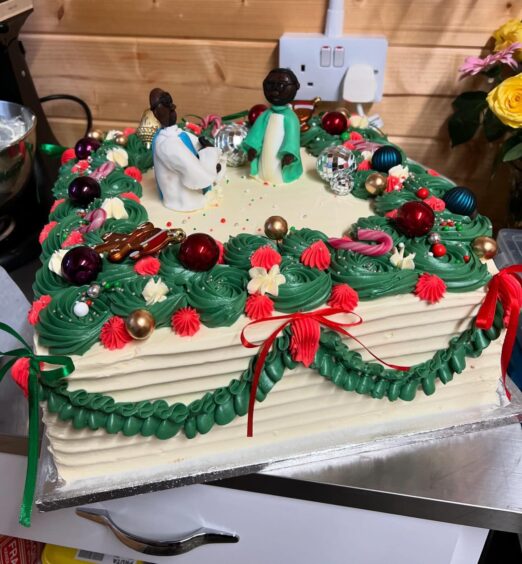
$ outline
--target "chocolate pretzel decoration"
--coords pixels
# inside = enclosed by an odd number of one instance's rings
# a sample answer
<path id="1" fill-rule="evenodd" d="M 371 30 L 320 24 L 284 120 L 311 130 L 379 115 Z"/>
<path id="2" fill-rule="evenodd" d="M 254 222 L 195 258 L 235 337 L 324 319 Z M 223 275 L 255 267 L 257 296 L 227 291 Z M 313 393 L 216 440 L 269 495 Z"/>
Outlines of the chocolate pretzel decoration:
<path id="1" fill-rule="evenodd" d="M 146 222 L 129 234 L 113 233 L 109 233 L 103 236 L 103 243 L 95 247 L 96 253 L 107 253 L 107 258 L 110 262 L 117 263 L 122 262 L 128 255 L 132 260 L 137 260 L 145 256 L 156 254 L 171 243 L 181 243 L 185 238 L 185 232 L 181 229 L 163 229 L 155 227 L 152 223 Z"/>

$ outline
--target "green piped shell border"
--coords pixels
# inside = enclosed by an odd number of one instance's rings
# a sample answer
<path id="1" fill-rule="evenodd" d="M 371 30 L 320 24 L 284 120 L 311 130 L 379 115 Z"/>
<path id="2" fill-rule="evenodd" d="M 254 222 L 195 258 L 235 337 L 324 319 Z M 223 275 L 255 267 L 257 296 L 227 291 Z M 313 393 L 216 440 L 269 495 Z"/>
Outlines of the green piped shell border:
<path id="1" fill-rule="evenodd" d="M 190 439 L 210 431 L 214 425 L 226 425 L 238 416 L 243 416 L 247 413 L 252 377 L 257 355 L 250 360 L 249 365 L 239 380 L 233 379 L 227 387 L 219 388 L 188 404 L 178 403 L 169 405 L 163 400 L 128 403 L 115 401 L 110 397 L 81 390 L 69 392 L 65 380 L 52 383 L 40 380 L 41 398 L 47 402 L 49 412 L 55 413 L 61 421 L 71 421 L 75 429 L 105 430 L 109 434 L 121 433 L 125 436 L 141 435 L 145 437 L 154 436 L 162 440 L 172 438 L 181 431 Z M 466 368 L 466 357 L 477 358 L 491 341 L 499 337 L 502 327 L 502 306 L 498 304 L 494 322 L 489 330 L 477 329 L 474 320 L 469 328 L 451 340 L 447 348 L 437 351 L 431 359 L 413 367 L 407 372 L 386 369 L 381 364 L 363 361 L 360 354 L 349 350 L 337 333 L 322 329 L 319 349 L 311 367 L 339 388 L 380 399 L 385 397 L 392 401 L 399 399 L 411 402 L 420 388 L 427 396 L 435 393 L 435 380 L 439 379 L 445 385 Z M 281 380 L 286 369 L 293 369 L 297 364 L 291 357 L 289 350 L 290 330 L 286 329 L 268 355 L 260 378 L 256 397 L 257 401 L 263 401 L 277 382 Z"/>

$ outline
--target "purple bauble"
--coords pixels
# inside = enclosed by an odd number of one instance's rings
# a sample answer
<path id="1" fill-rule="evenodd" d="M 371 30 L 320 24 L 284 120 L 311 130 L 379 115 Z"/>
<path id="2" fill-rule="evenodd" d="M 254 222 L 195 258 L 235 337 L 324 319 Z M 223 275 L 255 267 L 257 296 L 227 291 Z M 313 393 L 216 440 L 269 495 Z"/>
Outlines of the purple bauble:
<path id="1" fill-rule="evenodd" d="M 102 261 L 100 255 L 93 249 L 87 246 L 79 246 L 73 248 L 66 253 L 62 261 L 61 268 L 63 276 L 71 283 L 77 285 L 85 285 L 95 280 L 102 268 Z"/>
<path id="2" fill-rule="evenodd" d="M 69 197 L 73 203 L 83 207 L 85 207 L 101 196 L 101 191 L 100 184 L 95 179 L 88 176 L 80 176 L 73 179 L 69 185 L 68 192 Z"/>
<path id="3" fill-rule="evenodd" d="M 77 142 L 74 149 L 77 159 L 81 160 L 86 159 L 100 147 L 100 142 L 95 139 L 87 137 L 84 137 Z"/>

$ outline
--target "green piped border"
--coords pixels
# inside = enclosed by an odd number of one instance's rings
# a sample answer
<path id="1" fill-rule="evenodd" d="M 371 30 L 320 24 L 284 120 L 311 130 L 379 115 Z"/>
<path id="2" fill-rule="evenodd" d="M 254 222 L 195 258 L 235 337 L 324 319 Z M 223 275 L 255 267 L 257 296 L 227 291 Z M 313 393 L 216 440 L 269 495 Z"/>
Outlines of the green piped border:
<path id="1" fill-rule="evenodd" d="M 165 400 L 135 402 L 131 403 L 115 402 L 111 397 L 89 393 L 83 390 L 71 392 L 67 388 L 67 381 L 48 382 L 40 380 L 41 398 L 47 402 L 49 412 L 57 414 L 62 421 L 71 421 L 74 428 L 78 430 L 88 428 L 93 431 L 103 429 L 110 434 L 122 433 L 126 436 L 141 435 L 145 437 L 154 436 L 163 441 L 172 437 L 182 430 L 187 438 L 192 439 L 198 434 L 207 434 L 215 424 L 226 425 L 238 416 L 244 416 L 247 411 L 256 354 L 239 380 L 235 379 L 227 386 L 208 393 L 188 405 L 177 403 L 169 406 Z M 412 401 L 420 387 L 427 396 L 435 393 L 435 382 L 437 378 L 444 384 L 452 380 L 455 373 L 461 373 L 466 366 L 466 357 L 477 358 L 501 332 L 503 311 L 498 303 L 493 324 L 489 330 L 478 329 L 474 320 L 468 329 L 450 341 L 449 346 L 436 352 L 431 359 L 413 367 L 407 372 L 385 369 L 383 365 L 373 362 L 365 362 L 359 353 L 350 351 L 338 334 L 322 329 L 319 349 L 311 367 L 339 388 L 380 399 L 386 397 L 391 401 L 399 400 Z M 286 369 L 293 369 L 297 364 L 291 357 L 289 350 L 290 331 L 287 327 L 268 356 L 260 378 L 256 397 L 257 401 L 263 401 L 274 386 L 283 376 Z"/>

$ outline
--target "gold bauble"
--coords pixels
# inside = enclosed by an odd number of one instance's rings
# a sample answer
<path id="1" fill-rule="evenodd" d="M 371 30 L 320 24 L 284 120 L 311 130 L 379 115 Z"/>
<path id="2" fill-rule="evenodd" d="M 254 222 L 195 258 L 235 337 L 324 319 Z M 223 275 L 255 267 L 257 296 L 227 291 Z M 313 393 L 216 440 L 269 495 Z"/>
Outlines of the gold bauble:
<path id="1" fill-rule="evenodd" d="M 146 109 L 143 113 L 138 127 L 136 130 L 136 134 L 145 145 L 150 148 L 153 136 L 156 132 L 161 126 L 160 122 L 159 122 L 150 109 Z"/>
<path id="2" fill-rule="evenodd" d="M 267 237 L 274 240 L 280 240 L 284 238 L 288 232 L 288 223 L 283 217 L 279 216 L 270 216 L 265 222 L 264 227 L 264 231 Z"/>
<path id="3" fill-rule="evenodd" d="M 114 140 L 116 144 L 123 147 L 127 145 L 128 139 L 126 135 L 121 134 L 121 135 L 116 136 Z"/>
<path id="4" fill-rule="evenodd" d="M 479 258 L 484 259 L 491 259 L 496 255 L 497 251 L 497 242 L 492 238 L 484 236 L 475 238 L 472 244 L 472 248 Z"/>
<path id="5" fill-rule="evenodd" d="M 100 142 L 104 141 L 105 135 L 105 134 L 102 130 L 96 129 L 91 131 L 87 134 L 87 137 L 94 139 Z"/>
<path id="6" fill-rule="evenodd" d="M 387 180 L 386 176 L 377 172 L 373 172 L 367 177 L 365 181 L 365 187 L 368 193 L 372 195 L 377 195 L 383 192 L 386 186 Z"/>
<path id="7" fill-rule="evenodd" d="M 154 330 L 155 326 L 155 320 L 149 311 L 142 309 L 138 309 L 129 314 L 125 322 L 126 329 L 133 339 L 140 340 L 144 340 L 148 338 Z"/>

